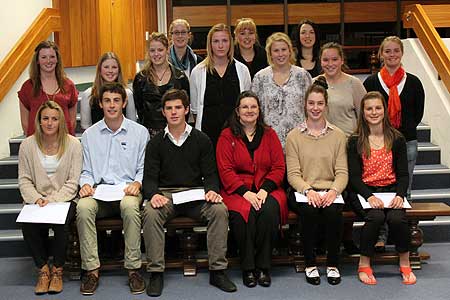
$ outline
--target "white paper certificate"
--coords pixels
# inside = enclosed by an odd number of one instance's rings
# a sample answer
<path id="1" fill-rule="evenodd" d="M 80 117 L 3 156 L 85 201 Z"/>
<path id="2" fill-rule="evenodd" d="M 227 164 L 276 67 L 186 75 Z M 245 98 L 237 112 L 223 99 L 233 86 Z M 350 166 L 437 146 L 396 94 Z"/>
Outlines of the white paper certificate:
<path id="1" fill-rule="evenodd" d="M 17 223 L 35 223 L 58 224 L 65 224 L 65 223 L 70 206 L 70 202 L 52 202 L 43 207 L 36 204 L 28 204 L 23 207 L 19 215 L 16 220 Z"/>
<path id="2" fill-rule="evenodd" d="M 125 194 L 124 190 L 127 184 L 125 183 L 115 185 L 101 184 L 96 187 L 93 197 L 95 199 L 108 202 L 116 201 L 120 201 L 125 195 Z"/>
<path id="3" fill-rule="evenodd" d="M 303 203 L 308 203 L 308 200 L 306 196 L 300 193 L 296 192 L 295 193 L 296 202 Z M 344 204 L 344 201 L 342 195 L 338 195 L 334 201 L 333 204 Z M 318 193 L 322 196 L 326 194 L 328 192 L 324 191 L 319 191 Z"/>
<path id="4" fill-rule="evenodd" d="M 185 191 L 174 193 L 172 195 L 173 204 L 176 205 L 194 201 L 201 200 L 205 200 L 205 193 L 204 189 L 200 188 L 198 189 L 193 189 Z"/>
<path id="5" fill-rule="evenodd" d="M 380 199 L 383 203 L 385 208 L 388 208 L 391 202 L 396 195 L 395 193 L 373 193 L 374 196 Z M 358 194 L 358 198 L 364 210 L 365 209 L 370 209 L 371 207 L 368 201 L 365 200 L 362 196 Z M 404 209 L 411 208 L 411 207 L 410 203 L 404 197 L 403 208 L 406 208 Z"/>

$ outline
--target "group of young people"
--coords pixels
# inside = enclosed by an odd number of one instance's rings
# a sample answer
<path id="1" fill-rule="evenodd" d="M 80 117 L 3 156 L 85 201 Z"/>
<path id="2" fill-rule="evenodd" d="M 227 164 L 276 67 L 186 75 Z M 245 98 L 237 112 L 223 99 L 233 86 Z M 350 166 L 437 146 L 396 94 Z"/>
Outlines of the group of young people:
<path id="1" fill-rule="evenodd" d="M 167 37 L 161 33 L 151 33 L 144 67 L 135 75 L 132 92 L 124 83 L 118 57 L 109 51 L 100 57 L 93 86 L 81 96 L 81 125 L 84 131 L 80 143 L 74 136 L 77 96 L 75 86 L 64 74 L 60 54 L 55 43 L 44 41 L 37 46 L 30 67 L 30 77 L 19 92 L 22 125 L 27 137 L 21 145 L 19 153 L 19 186 L 24 202 L 44 206 L 51 202 L 71 202 L 66 224 L 23 224 L 23 234 L 39 271 L 35 294 L 57 293 L 63 290 L 62 278 L 69 224 L 75 219 L 79 235 L 83 274 L 80 290 L 83 295 L 94 295 L 99 283 L 99 260 L 95 219 L 119 214 L 123 220 L 124 244 L 124 266 L 128 273 L 130 291 L 134 294 L 146 291 L 149 296 L 160 296 L 164 286 L 164 225 L 168 219 L 181 214 L 207 221 L 207 243 L 211 284 L 226 292 L 236 292 L 236 285 L 226 276 L 228 228 L 239 253 L 243 284 L 248 287 L 272 285 L 270 273 L 272 249 L 290 209 L 299 214 L 306 266 L 306 279 L 309 284 L 320 285 L 320 276 L 315 257 L 320 227 L 324 226 L 323 239 L 327 256 L 326 269 L 327 281 L 334 285 L 340 283 L 339 252 L 342 239 L 358 251 L 352 240 L 351 229 L 344 230 L 342 209 L 353 209 L 365 222 L 361 232 L 358 278 L 365 284 L 377 284 L 370 263 L 376 243 L 385 238 L 382 230 L 386 223 L 400 257 L 400 270 L 404 284 L 414 284 L 416 279 L 410 268 L 408 247 L 410 236 L 403 203 L 411 188 L 412 172 L 417 154 L 417 127 L 423 115 L 424 92 L 419 79 L 402 68 L 403 45 L 399 37 L 387 37 L 380 46 L 379 55 L 384 67 L 363 82 L 345 72 L 343 48 L 335 42 L 320 44 L 317 26 L 308 19 L 299 23 L 295 40 L 297 55 L 287 34 L 277 32 L 268 37 L 265 48 L 259 45 L 255 23 L 249 17 L 237 21 L 234 32 L 236 40 L 234 47 L 231 31 L 225 24 L 214 25 L 207 35 L 207 56 L 203 59 L 194 53 L 188 44 L 192 37 L 187 20 L 173 20 Z M 98 184 L 113 185 L 127 183 L 121 201 L 105 202 L 92 198 Z M 174 205 L 173 194 L 197 188 L 205 190 L 201 200 Z M 149 282 L 145 282 L 141 274 L 141 228 L 144 236 Z M 395 195 L 387 207 L 373 193 L 392 191 Z M 53 249 L 48 249 L 47 237 L 49 227 L 55 231 Z M 357 194 L 370 204 L 371 209 L 362 209 Z M 54 255 L 51 268 L 48 255 Z M 346 205 L 336 200 L 342 196 Z"/>

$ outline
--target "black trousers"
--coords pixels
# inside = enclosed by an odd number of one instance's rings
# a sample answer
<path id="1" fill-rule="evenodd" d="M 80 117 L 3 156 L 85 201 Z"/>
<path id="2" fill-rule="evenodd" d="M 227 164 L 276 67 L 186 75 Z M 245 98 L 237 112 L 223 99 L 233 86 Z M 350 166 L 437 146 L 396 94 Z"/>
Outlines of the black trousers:
<path id="1" fill-rule="evenodd" d="M 30 250 L 34 261 L 37 268 L 41 268 L 48 263 L 49 256 L 53 254 L 53 263 L 55 267 L 60 267 L 64 266 L 66 255 L 66 249 L 70 227 L 70 224 L 75 216 L 76 212 L 76 203 L 72 201 L 71 202 L 67 218 L 65 224 L 50 224 L 22 223 L 22 231 L 24 239 Z M 50 227 L 54 233 L 54 238 L 51 249 L 49 244 L 49 231 Z"/>
<path id="2" fill-rule="evenodd" d="M 365 217 L 364 219 L 365 223 L 361 231 L 361 235 L 360 250 L 362 255 L 370 257 L 374 255 L 374 246 L 377 241 L 380 227 L 386 222 L 389 228 L 389 235 L 396 247 L 396 252 L 403 253 L 409 251 L 409 248 L 411 236 L 405 210 L 403 209 L 367 209 L 365 212 Z"/>
<path id="3" fill-rule="evenodd" d="M 340 243 L 341 243 L 343 227 L 343 218 L 342 214 L 343 208 L 343 204 L 333 204 L 325 208 L 316 208 L 306 203 L 296 203 L 294 192 L 290 192 L 288 200 L 289 208 L 300 216 L 299 217 L 301 228 L 301 234 L 304 251 L 305 261 L 306 267 L 312 267 L 317 265 L 314 250 L 318 236 L 318 229 L 322 223 L 325 227 L 325 235 L 327 255 L 327 267 L 338 267 L 339 263 Z"/>
<path id="4" fill-rule="evenodd" d="M 242 270 L 247 271 L 256 269 L 269 270 L 271 266 L 272 251 L 274 242 L 278 235 L 280 220 L 280 209 L 277 200 L 269 195 L 259 211 L 257 211 L 252 207 L 249 214 L 248 222 L 246 223 L 243 217 L 237 212 L 233 211 L 229 211 L 229 224 L 232 237 L 237 244 L 239 251 Z"/>

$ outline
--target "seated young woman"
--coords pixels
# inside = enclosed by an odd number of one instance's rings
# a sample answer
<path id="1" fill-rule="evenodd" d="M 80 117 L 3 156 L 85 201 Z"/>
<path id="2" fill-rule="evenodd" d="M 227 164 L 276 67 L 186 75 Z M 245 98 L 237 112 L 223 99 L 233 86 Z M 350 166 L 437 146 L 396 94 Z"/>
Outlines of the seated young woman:
<path id="1" fill-rule="evenodd" d="M 265 124 L 258 97 L 252 91 L 244 91 L 239 96 L 233 112 L 228 122 L 228 126 L 222 131 L 217 144 L 217 159 L 218 169 L 222 184 L 221 196 L 229 211 L 229 224 L 232 235 L 238 246 L 243 274 L 243 283 L 248 287 L 253 287 L 258 284 L 265 287 L 271 286 L 271 278 L 269 272 L 271 265 L 271 257 L 274 240 L 277 236 L 280 224 L 284 224 L 288 214 L 285 191 L 281 188 L 285 172 L 285 165 L 282 147 L 275 131 Z"/>
<path id="2" fill-rule="evenodd" d="M 339 249 L 342 233 L 343 219 L 342 214 L 343 204 L 333 203 L 346 187 L 348 179 L 346 149 L 346 138 L 344 132 L 327 121 L 325 114 L 327 107 L 327 99 L 326 82 L 324 76 L 320 76 L 308 89 L 305 95 L 305 109 L 306 120 L 288 134 L 286 142 L 286 153 L 287 175 L 288 181 L 293 189 L 289 194 L 288 204 L 290 209 L 300 215 L 300 219 L 306 266 L 305 273 L 307 282 L 314 285 L 320 285 L 320 277 L 314 252 L 319 224 L 324 224 L 326 232 L 327 268 L 327 279 L 330 284 L 335 285 L 341 283 L 341 277 L 338 269 L 339 259 Z M 297 202 L 295 192 L 305 195 L 308 202 Z"/>
<path id="3" fill-rule="evenodd" d="M 35 289 L 35 294 L 56 293 L 62 292 L 63 286 L 63 267 L 65 262 L 66 248 L 69 231 L 69 225 L 75 214 L 75 204 L 73 200 L 77 193 L 82 164 L 82 148 L 78 139 L 68 134 L 63 110 L 55 101 L 47 101 L 39 107 L 36 113 L 34 134 L 24 140 L 21 144 L 19 152 L 19 187 L 21 195 L 25 204 L 37 204 L 42 207 L 54 202 L 71 202 L 69 212 L 65 224 L 48 224 L 22 223 L 22 229 L 24 240 L 29 247 L 36 266 L 39 270 L 38 280 Z M 54 231 L 54 238 L 51 249 L 48 241 L 49 227 Z M 53 255 L 53 266 L 49 268 L 49 255 Z"/>
<path id="4" fill-rule="evenodd" d="M 370 265 L 370 260 L 374 253 L 374 247 L 377 240 L 380 227 L 386 222 L 389 228 L 390 236 L 394 242 L 400 259 L 399 265 L 404 284 L 415 284 L 416 278 L 411 270 L 409 256 L 410 232 L 403 204 L 407 191 L 409 178 L 406 145 L 406 141 L 402 134 L 393 127 L 389 121 L 387 105 L 381 93 L 377 92 L 369 92 L 363 97 L 360 107 L 360 112 L 356 134 L 349 138 L 348 146 L 349 175 L 351 188 L 355 193 L 353 202 L 357 208 L 360 204 L 355 195 L 359 194 L 371 205 L 370 209 L 362 210 L 361 207 L 355 211 L 363 217 L 365 222 L 361 232 L 360 250 L 361 254 L 359 263 L 358 274 L 360 281 L 369 285 L 373 285 L 377 283 Z M 373 194 L 383 192 L 391 192 L 396 194 L 388 206 L 384 206 L 383 202 Z"/>

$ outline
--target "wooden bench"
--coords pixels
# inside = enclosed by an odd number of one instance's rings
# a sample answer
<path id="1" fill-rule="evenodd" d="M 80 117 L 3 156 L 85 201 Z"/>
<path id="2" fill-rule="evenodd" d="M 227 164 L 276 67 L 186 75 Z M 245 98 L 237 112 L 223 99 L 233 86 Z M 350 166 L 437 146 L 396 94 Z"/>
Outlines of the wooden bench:
<path id="1" fill-rule="evenodd" d="M 166 268 L 183 268 L 183 272 L 185 276 L 195 276 L 199 267 L 208 267 L 208 261 L 206 256 L 201 258 L 195 257 L 198 250 L 198 233 L 194 232 L 194 228 L 205 227 L 206 223 L 186 217 L 177 217 L 166 223 L 166 228 L 168 232 L 174 232 L 181 229 L 180 242 L 180 253 L 183 253 L 179 257 L 166 259 Z M 410 261 L 412 269 L 420 269 L 422 261 L 430 258 L 429 254 L 425 252 L 418 252 L 423 243 L 423 232 L 419 227 L 419 221 L 432 220 L 439 216 L 450 216 L 450 207 L 444 203 L 412 203 L 412 209 L 407 210 L 407 216 L 410 224 L 411 234 Z M 301 247 L 300 235 L 291 229 L 284 234 L 286 248 L 282 255 L 278 255 L 273 257 L 272 261 L 274 265 L 294 265 L 296 272 L 304 271 L 305 263 Z M 79 250 L 79 241 L 75 224 L 73 224 L 69 239 L 69 245 L 67 261 L 67 269 L 71 279 L 79 279 L 81 270 L 81 262 Z M 122 230 L 122 220 L 119 218 L 109 218 L 97 220 L 96 225 L 98 231 L 105 230 Z M 398 253 L 388 251 L 384 253 L 376 254 L 372 261 L 375 263 L 398 263 Z M 101 259 L 101 270 L 119 269 L 123 267 L 123 260 L 107 260 Z M 341 261 L 344 263 L 349 262 L 356 263 L 359 259 L 359 255 L 342 255 Z M 349 221 L 359 221 L 353 212 L 343 212 L 344 220 Z M 291 212 L 288 215 L 287 225 L 298 224 L 297 215 Z M 239 266 L 239 258 L 229 258 L 229 266 Z M 327 261 L 325 256 L 318 256 L 317 260 L 319 264 L 323 264 Z M 143 264 L 145 267 L 146 263 L 144 260 Z"/>

